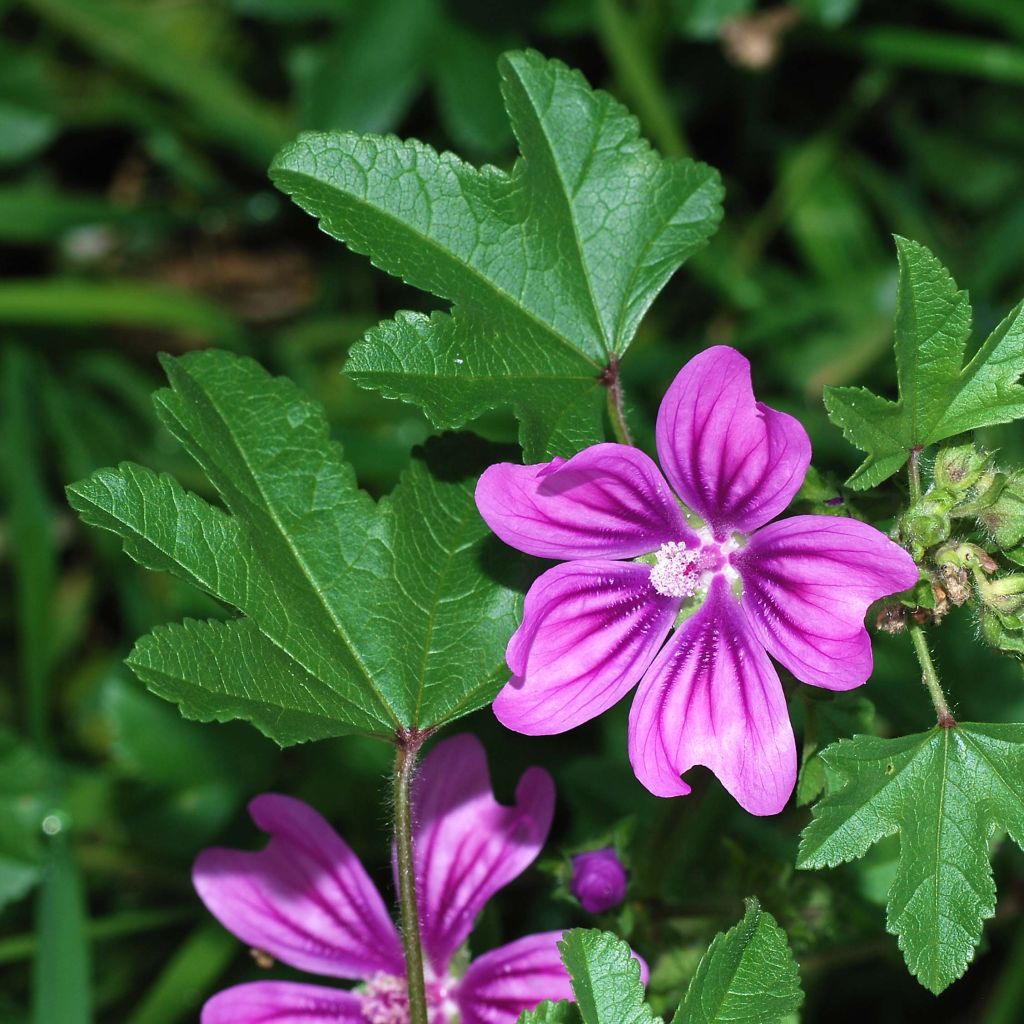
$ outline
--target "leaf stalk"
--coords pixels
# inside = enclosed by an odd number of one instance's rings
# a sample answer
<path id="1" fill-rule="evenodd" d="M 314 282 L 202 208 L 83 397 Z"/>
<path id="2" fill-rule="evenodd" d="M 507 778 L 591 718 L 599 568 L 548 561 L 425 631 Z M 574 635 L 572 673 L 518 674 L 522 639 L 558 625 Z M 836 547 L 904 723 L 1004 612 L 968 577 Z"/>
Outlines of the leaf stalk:
<path id="1" fill-rule="evenodd" d="M 402 730 L 397 736 L 397 747 L 393 773 L 394 827 L 397 856 L 401 931 L 406 967 L 410 1024 L 429 1024 L 428 1020 L 422 944 L 416 889 L 415 866 L 413 855 L 413 822 L 411 798 L 411 785 L 419 750 L 427 735 L 417 730 Z"/>
<path id="2" fill-rule="evenodd" d="M 607 399 L 608 411 L 614 437 L 619 443 L 631 446 L 635 443 L 626 419 L 624 404 L 624 396 L 622 387 L 617 356 L 613 353 L 609 358 L 609 364 L 601 378 L 601 383 L 607 388 Z"/>
<path id="3" fill-rule="evenodd" d="M 938 725 L 943 728 L 950 728 L 956 726 L 956 721 L 949 709 L 927 642 L 924 630 L 920 625 L 910 624 L 909 631 L 922 672 L 922 680 L 932 700 L 936 713 Z"/>

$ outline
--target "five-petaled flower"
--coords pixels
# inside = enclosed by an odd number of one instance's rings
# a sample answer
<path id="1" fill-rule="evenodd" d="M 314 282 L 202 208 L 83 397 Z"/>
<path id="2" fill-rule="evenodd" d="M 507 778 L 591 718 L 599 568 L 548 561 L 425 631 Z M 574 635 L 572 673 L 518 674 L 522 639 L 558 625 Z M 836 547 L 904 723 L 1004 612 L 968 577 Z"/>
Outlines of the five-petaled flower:
<path id="1" fill-rule="evenodd" d="M 748 360 L 729 347 L 712 347 L 684 365 L 664 397 L 657 419 L 656 442 L 662 468 L 674 491 L 701 523 L 691 526 L 654 462 L 637 448 L 600 443 L 570 458 L 537 465 L 495 464 L 483 474 L 476 492 L 480 514 L 503 541 L 529 554 L 564 562 L 540 575 L 527 594 L 523 623 L 510 640 L 506 657 L 513 676 L 495 700 L 494 711 L 508 728 L 531 735 L 560 733 L 596 717 L 640 683 L 629 717 L 629 754 L 637 778 L 655 795 L 672 796 L 690 792 L 679 776 L 697 763 L 709 767 L 744 808 L 755 814 L 774 814 L 784 807 L 796 782 L 796 751 L 784 693 L 769 653 L 804 683 L 841 691 L 865 683 L 872 670 L 871 644 L 862 620 L 871 601 L 913 586 L 919 575 L 911 556 L 874 528 L 856 520 L 825 516 L 796 516 L 773 524 L 803 483 L 811 453 L 808 434 L 794 418 L 755 401 Z"/>
<path id="2" fill-rule="evenodd" d="M 364 984 L 353 991 L 295 982 L 263 981 L 238 985 L 214 996 L 204 1006 L 201 1024 L 407 1024 L 409 1017 L 402 943 L 382 898 L 355 854 L 319 814 L 302 801 L 267 793 L 253 800 L 249 808 L 256 824 L 271 835 L 270 843 L 258 853 L 212 848 L 198 856 L 192 877 L 200 897 L 224 926 L 248 944 L 293 967 L 336 978 L 361 980 Z M 518 783 L 515 806 L 502 806 L 493 798 L 484 749 L 476 738 L 465 733 L 443 741 L 426 757 L 414 785 L 416 875 L 431 1024 L 512 1024 L 521 1012 L 546 999 L 572 999 L 569 980 L 557 951 L 561 931 L 531 935 L 479 956 L 459 978 L 452 970 L 453 957 L 469 936 L 474 920 L 488 899 L 522 872 L 537 856 L 550 828 L 555 797 L 553 780 L 542 768 L 529 768 Z"/>

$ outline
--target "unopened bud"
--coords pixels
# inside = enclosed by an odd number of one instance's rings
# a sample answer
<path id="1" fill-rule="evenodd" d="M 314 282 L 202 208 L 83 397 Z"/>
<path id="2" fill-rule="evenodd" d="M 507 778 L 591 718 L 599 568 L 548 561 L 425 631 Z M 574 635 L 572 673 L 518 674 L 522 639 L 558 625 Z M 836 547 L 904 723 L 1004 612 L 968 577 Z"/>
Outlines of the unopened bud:
<path id="1" fill-rule="evenodd" d="M 1024 612 L 1024 575 L 1015 573 L 992 579 L 976 574 L 979 593 L 982 603 L 1003 616 L 1016 616 Z"/>
<path id="2" fill-rule="evenodd" d="M 936 488 L 962 493 L 975 486 L 982 478 L 986 470 L 991 466 L 992 455 L 979 450 L 971 444 L 946 447 L 940 449 L 936 457 L 934 472 L 934 483 Z"/>
<path id="3" fill-rule="evenodd" d="M 993 608 L 983 605 L 979 609 L 979 623 L 982 636 L 996 650 L 1024 655 L 1024 626 L 1014 617 L 1005 617 Z"/>
<path id="4" fill-rule="evenodd" d="M 902 518 L 900 525 L 900 535 L 917 561 L 921 558 L 925 551 L 947 540 L 951 532 L 950 509 L 955 502 L 955 496 L 946 491 L 931 491 L 909 508 Z"/>
<path id="5" fill-rule="evenodd" d="M 978 517 L 983 527 L 998 547 L 1004 549 L 1016 548 L 1024 539 L 1024 474 L 1018 472 L 1009 476 L 994 501 L 979 510 Z"/>
<path id="6" fill-rule="evenodd" d="M 610 846 L 603 849 L 581 853 L 572 858 L 573 873 L 570 890 L 576 896 L 584 910 L 594 914 L 601 913 L 621 904 L 625 897 L 628 881 L 628 874 L 620 861 L 614 848 Z"/>

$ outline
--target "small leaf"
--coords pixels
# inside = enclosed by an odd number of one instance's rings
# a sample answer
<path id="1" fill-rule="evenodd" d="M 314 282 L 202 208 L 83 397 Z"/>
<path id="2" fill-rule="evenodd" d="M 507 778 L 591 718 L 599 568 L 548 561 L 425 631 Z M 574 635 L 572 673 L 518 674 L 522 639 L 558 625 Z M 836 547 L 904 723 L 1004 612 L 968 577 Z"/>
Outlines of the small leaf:
<path id="1" fill-rule="evenodd" d="M 584 1024 L 661 1024 L 644 1000 L 644 987 L 639 964 L 628 944 L 610 933 L 592 929 L 574 929 L 566 932 L 559 946 L 561 957 L 570 975 L 577 1005 Z"/>
<path id="2" fill-rule="evenodd" d="M 965 367 L 964 363 L 971 324 L 971 310 L 966 292 L 959 291 L 948 272 L 926 247 L 898 236 L 896 240 L 900 268 L 894 340 L 900 401 L 892 402 L 860 387 L 826 388 L 824 399 L 829 416 L 851 443 L 869 454 L 847 483 L 858 490 L 875 486 L 899 470 L 913 451 L 964 432 L 1024 417 L 1024 388 L 1018 382 L 1024 370 L 1024 303 L 1018 305 L 993 332 Z"/>
<path id="3" fill-rule="evenodd" d="M 468 441 L 435 442 L 415 458 L 394 493 L 377 503 L 359 489 L 338 445 L 329 439 L 323 410 L 285 379 L 274 379 L 250 360 L 212 351 L 164 362 L 173 387 L 156 394 L 159 415 L 216 486 L 227 512 L 184 490 L 174 479 L 128 464 L 98 472 L 68 489 L 69 500 L 86 522 L 121 535 L 127 554 L 148 568 L 171 572 L 242 613 L 243 618 L 163 626 L 138 642 L 128 662 L 153 691 L 180 704 L 185 715 L 203 720 L 246 719 L 283 745 L 353 731 L 389 737 L 400 727 L 431 728 L 487 704 L 505 676 L 504 647 L 515 625 L 519 594 L 497 581 L 482 552 L 490 533 L 476 511 L 466 459 L 476 457 Z"/>
<path id="4" fill-rule="evenodd" d="M 1024 797 L 1018 781 L 1024 772 L 1024 724 L 962 724 L 896 739 L 861 736 L 834 744 L 821 757 L 842 782 L 814 807 L 812 822 L 803 833 L 798 862 L 800 868 L 819 868 L 857 859 L 884 836 L 900 834 L 900 855 L 897 873 L 888 898 L 888 930 L 897 936 L 911 973 L 936 994 L 964 974 L 981 936 L 983 921 L 994 913 L 995 891 L 987 843 L 995 825 L 1006 829 L 1018 845 L 1024 844 Z"/>
<path id="5" fill-rule="evenodd" d="M 451 313 L 402 313 L 373 330 L 352 352 L 345 371 L 359 384 L 422 406 L 436 426 L 456 427 L 492 408 L 511 407 L 521 422 L 521 440 L 528 459 L 554 453 L 568 454 L 602 439 L 603 371 L 629 345 L 646 310 L 677 267 L 705 244 L 719 222 L 722 190 L 716 171 L 689 160 L 664 161 L 639 137 L 637 122 L 607 94 L 590 89 L 581 75 L 532 51 L 506 54 L 499 63 L 503 96 L 523 155 L 508 175 L 492 167 L 474 168 L 449 153 L 440 154 L 420 142 L 345 133 L 305 134 L 279 154 L 270 170 L 273 182 L 319 220 L 322 228 L 385 271 L 453 303 Z"/>
<path id="6" fill-rule="evenodd" d="M 797 968 L 783 931 L 771 915 L 761 910 L 756 899 L 749 899 L 743 920 L 727 932 L 716 936 L 700 963 L 683 1002 L 671 1024 L 775 1024 L 797 1010 L 803 999 Z"/>
<path id="7" fill-rule="evenodd" d="M 531 1011 L 526 1011 L 517 1019 L 517 1024 L 578 1024 L 580 1017 L 575 1005 L 566 1001 L 555 1002 L 544 1001 Z"/>

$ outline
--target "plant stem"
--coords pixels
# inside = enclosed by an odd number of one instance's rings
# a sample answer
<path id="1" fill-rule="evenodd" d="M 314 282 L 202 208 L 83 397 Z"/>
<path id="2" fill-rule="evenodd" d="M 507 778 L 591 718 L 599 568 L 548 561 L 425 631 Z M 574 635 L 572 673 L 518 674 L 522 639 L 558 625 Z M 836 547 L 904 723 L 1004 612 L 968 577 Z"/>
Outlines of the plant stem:
<path id="1" fill-rule="evenodd" d="M 620 84 L 654 142 L 665 156 L 673 158 L 687 156 L 688 147 L 652 56 L 654 49 L 650 40 L 640 38 L 637 21 L 620 8 L 618 0 L 598 0 L 596 8 L 596 25 L 602 47 Z"/>
<path id="2" fill-rule="evenodd" d="M 943 728 L 951 728 L 957 724 L 948 707 L 927 643 L 927 639 L 921 625 L 911 624 L 909 630 L 917 657 L 922 670 L 922 680 L 930 695 L 936 712 L 938 725 Z"/>
<path id="3" fill-rule="evenodd" d="M 399 734 L 393 777 L 394 811 L 394 826 L 397 855 L 401 929 L 407 972 L 407 984 L 410 1024 L 428 1024 L 423 955 L 417 901 L 415 871 L 413 852 L 413 828 L 411 798 L 411 784 L 418 751 L 425 737 L 422 733 L 404 731 Z"/>
<path id="4" fill-rule="evenodd" d="M 609 361 L 609 365 L 602 378 L 602 382 L 607 389 L 607 398 L 608 410 L 614 436 L 619 443 L 632 446 L 634 441 L 626 420 L 624 406 L 624 399 L 617 357 L 612 353 Z"/>
<path id="5" fill-rule="evenodd" d="M 921 449 L 915 448 L 911 450 L 908 465 L 908 474 L 911 500 L 914 504 L 921 498 L 922 490 L 919 461 L 920 457 Z"/>

